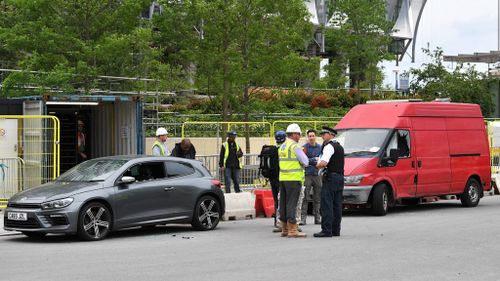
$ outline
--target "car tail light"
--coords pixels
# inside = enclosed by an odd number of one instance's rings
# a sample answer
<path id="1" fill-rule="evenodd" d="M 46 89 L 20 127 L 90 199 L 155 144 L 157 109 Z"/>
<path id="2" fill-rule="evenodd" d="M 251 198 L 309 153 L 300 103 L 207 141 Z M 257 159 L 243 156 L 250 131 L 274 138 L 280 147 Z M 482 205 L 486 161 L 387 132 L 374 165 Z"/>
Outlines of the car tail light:
<path id="1" fill-rule="evenodd" d="M 218 180 L 211 180 L 212 185 L 213 185 L 218 188 L 220 189 L 221 187 L 221 182 Z"/>

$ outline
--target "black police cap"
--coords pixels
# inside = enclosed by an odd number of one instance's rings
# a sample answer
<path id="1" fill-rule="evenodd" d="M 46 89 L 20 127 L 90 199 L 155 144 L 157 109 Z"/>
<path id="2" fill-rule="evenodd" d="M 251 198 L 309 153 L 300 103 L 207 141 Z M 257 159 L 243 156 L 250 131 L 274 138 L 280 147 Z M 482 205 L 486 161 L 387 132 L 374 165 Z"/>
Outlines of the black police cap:
<path id="1" fill-rule="evenodd" d="M 322 129 L 320 133 L 320 135 L 327 133 L 334 135 L 337 135 L 337 131 L 335 129 L 325 126 L 323 127 L 322 128 Z"/>

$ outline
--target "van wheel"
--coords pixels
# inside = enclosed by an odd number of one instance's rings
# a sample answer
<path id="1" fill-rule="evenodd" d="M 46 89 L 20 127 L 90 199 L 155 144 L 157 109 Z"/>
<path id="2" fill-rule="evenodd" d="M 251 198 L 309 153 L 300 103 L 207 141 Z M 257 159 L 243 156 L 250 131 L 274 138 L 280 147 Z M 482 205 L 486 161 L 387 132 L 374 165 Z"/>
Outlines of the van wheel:
<path id="1" fill-rule="evenodd" d="M 478 204 L 480 200 L 480 184 L 476 179 L 472 178 L 470 178 L 467 182 L 465 187 L 464 192 L 460 197 L 461 202 L 463 206 L 468 207 L 476 207 Z"/>
<path id="2" fill-rule="evenodd" d="M 387 186 L 383 184 L 380 184 L 375 186 L 372 195 L 372 214 L 378 216 L 384 216 L 387 214 L 389 201 L 389 197 L 388 193 Z"/>

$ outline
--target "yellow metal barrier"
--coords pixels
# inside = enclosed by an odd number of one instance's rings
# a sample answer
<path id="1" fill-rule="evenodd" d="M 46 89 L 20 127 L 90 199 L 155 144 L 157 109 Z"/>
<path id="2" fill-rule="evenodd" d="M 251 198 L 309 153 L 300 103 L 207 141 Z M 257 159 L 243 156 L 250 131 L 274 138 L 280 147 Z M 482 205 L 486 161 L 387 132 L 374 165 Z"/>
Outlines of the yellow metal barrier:
<path id="1" fill-rule="evenodd" d="M 21 190 L 41 184 L 52 180 L 59 176 L 60 170 L 60 122 L 58 118 L 54 116 L 36 115 L 0 115 L 0 199 L 1 197 L 0 205 L 11 196 Z"/>
<path id="2" fill-rule="evenodd" d="M 304 136 L 307 130 L 312 129 L 319 131 L 324 126 L 333 127 L 339 122 L 342 117 L 337 117 L 339 118 L 334 118 L 325 120 L 321 120 L 321 118 L 317 118 L 320 120 L 278 120 L 273 122 L 272 127 L 273 135 L 277 131 L 281 130 L 286 131 L 286 127 L 290 124 L 294 123 L 298 124 L 301 128 L 303 134 Z"/>
<path id="3" fill-rule="evenodd" d="M 272 143 L 273 139 L 272 126 L 271 122 L 193 122 L 189 121 L 182 124 L 181 133 L 182 138 L 189 138 L 195 147 L 198 155 L 210 155 L 219 153 L 221 145 L 225 141 L 227 131 L 236 131 L 238 135 L 237 142 L 245 153 L 260 153 L 261 145 Z"/>

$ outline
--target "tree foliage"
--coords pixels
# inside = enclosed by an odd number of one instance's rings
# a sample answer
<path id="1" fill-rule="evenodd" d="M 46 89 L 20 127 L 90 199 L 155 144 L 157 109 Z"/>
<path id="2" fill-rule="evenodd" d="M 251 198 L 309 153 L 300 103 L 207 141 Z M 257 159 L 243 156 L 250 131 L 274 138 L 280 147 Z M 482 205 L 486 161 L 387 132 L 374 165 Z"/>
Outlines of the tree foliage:
<path id="1" fill-rule="evenodd" d="M 300 53 L 311 38 L 312 28 L 308 21 L 309 16 L 302 0 L 278 0 L 274 1 L 258 0 L 190 0 L 186 1 L 164 1 L 165 6 L 169 7 L 167 13 L 173 17 L 162 17 L 155 21 L 155 26 L 158 30 L 157 44 L 166 48 L 165 60 L 182 65 L 186 69 L 192 71 L 196 88 L 207 93 L 222 96 L 224 119 L 225 121 L 232 111 L 247 112 L 251 110 L 247 106 L 253 89 L 260 86 L 292 86 L 298 81 L 315 77 L 316 59 L 305 60 Z"/>
<path id="2" fill-rule="evenodd" d="M 326 37 L 327 51 L 332 57 L 331 62 L 326 68 L 328 75 L 326 79 L 328 87 L 335 88 L 339 87 L 343 88 L 347 81 L 346 73 L 349 68 L 350 86 L 359 88 L 374 85 L 381 85 L 383 81 L 383 75 L 381 69 L 376 65 L 383 60 L 392 59 L 387 48 L 391 40 L 389 32 L 394 24 L 386 19 L 385 4 L 385 0 L 338 0 L 330 2 L 330 12 L 333 16 L 334 28 L 330 28 L 326 29 Z"/>
<path id="3" fill-rule="evenodd" d="M 150 0 L 41 0 L 37 1 L 25 0 L 2 0 L 2 13 L 4 17 L 0 23 L 0 53 L 8 55 L 1 60 L 10 68 L 21 69 L 25 72 L 9 75 L 4 82 L 4 90 L 12 91 L 21 86 L 34 85 L 41 86 L 41 93 L 46 89 L 65 89 L 69 91 L 76 89 L 88 90 L 97 86 L 99 82 L 96 76 L 102 75 L 136 77 L 153 76 L 161 70 L 156 61 L 157 50 L 150 47 L 152 40 L 152 34 L 147 22 L 143 21 L 139 16 L 142 10 L 150 5 Z"/>
<path id="4" fill-rule="evenodd" d="M 449 98 L 454 102 L 476 103 L 480 105 L 482 110 L 483 115 L 488 117 L 492 115 L 494 111 L 494 106 L 491 95 L 489 91 L 489 85 L 490 81 L 486 75 L 477 71 L 474 66 L 465 67 L 462 63 L 458 63 L 451 71 L 448 71 L 443 64 L 443 51 L 440 47 L 435 50 L 423 49 L 423 52 L 432 59 L 430 63 L 423 64 L 421 68 L 411 68 L 409 72 L 412 77 L 410 84 L 410 89 L 412 93 L 421 97 L 425 100 L 433 100 L 437 98 Z"/>

